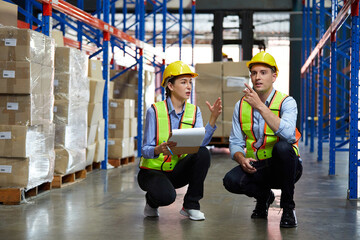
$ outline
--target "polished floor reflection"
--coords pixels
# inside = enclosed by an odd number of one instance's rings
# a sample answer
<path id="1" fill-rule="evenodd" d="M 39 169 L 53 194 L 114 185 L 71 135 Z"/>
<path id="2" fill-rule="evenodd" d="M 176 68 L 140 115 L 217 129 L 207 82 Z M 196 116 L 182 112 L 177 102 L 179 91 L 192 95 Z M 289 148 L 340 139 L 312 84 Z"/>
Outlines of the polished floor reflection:
<path id="1" fill-rule="evenodd" d="M 324 161 L 320 163 L 316 161 L 316 154 L 308 154 L 308 148 L 303 147 L 302 156 L 304 163 L 304 172 L 302 177 L 296 185 L 295 196 L 297 206 L 296 209 L 299 225 L 296 229 L 280 229 L 279 225 L 281 214 L 279 207 L 279 201 L 280 191 L 275 189 L 276 199 L 270 208 L 268 220 L 252 220 L 250 216 L 255 204 L 254 200 L 247 197 L 228 193 L 222 186 L 222 178 L 235 164 L 226 152 L 213 152 L 212 165 L 205 183 L 205 195 L 201 203 L 201 209 L 205 214 L 207 220 L 200 222 L 191 221 L 179 214 L 186 188 L 179 189 L 177 201 L 169 207 L 160 208 L 160 219 L 143 218 L 144 194 L 137 184 L 136 175 L 138 170 L 136 165 L 115 169 L 94 171 L 83 181 L 65 188 L 53 190 L 18 206 L 8 206 L 0 205 L 0 239 L 135 239 L 299 239 L 360 239 L 360 202 L 346 200 L 348 181 L 348 158 L 346 153 L 337 153 L 336 176 L 328 176 L 327 150 L 324 149 Z"/>

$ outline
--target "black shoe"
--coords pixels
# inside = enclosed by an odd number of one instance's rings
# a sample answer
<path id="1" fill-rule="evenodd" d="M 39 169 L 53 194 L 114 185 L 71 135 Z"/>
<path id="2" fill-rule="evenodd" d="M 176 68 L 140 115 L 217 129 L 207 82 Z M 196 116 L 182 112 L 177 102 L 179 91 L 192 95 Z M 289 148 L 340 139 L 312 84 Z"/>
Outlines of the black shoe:
<path id="1" fill-rule="evenodd" d="M 268 210 L 270 206 L 274 201 L 275 197 L 273 192 L 270 189 L 270 194 L 267 199 L 266 202 L 263 202 L 257 201 L 255 208 L 252 213 L 251 218 L 256 219 L 260 218 L 267 219 L 268 214 Z"/>
<path id="2" fill-rule="evenodd" d="M 295 210 L 291 209 L 285 209 L 284 207 L 280 223 L 280 227 L 286 228 L 290 228 L 297 227 L 297 220 L 295 212 Z"/>

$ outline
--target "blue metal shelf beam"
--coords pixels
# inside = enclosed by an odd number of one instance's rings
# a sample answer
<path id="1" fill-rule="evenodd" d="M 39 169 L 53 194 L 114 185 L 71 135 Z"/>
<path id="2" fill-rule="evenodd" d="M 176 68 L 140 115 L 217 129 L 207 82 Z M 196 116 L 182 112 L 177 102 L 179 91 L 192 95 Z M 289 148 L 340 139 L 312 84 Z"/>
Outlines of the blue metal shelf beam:
<path id="1" fill-rule="evenodd" d="M 323 154 L 322 150 L 324 141 L 329 141 L 329 175 L 335 175 L 336 152 L 349 151 L 349 178 L 348 199 L 358 199 L 358 172 L 359 162 L 358 155 L 359 133 L 358 129 L 359 111 L 358 106 L 359 98 L 358 94 L 359 82 L 359 37 L 360 33 L 359 22 L 359 0 L 350 0 L 346 1 L 332 0 L 331 10 L 324 7 L 325 0 L 312 0 L 312 7 L 309 0 L 303 3 L 303 24 L 304 28 L 302 45 L 303 51 L 302 61 L 303 65 L 301 69 L 303 98 L 301 104 L 301 130 L 304 134 L 306 147 L 310 138 L 310 152 L 314 151 L 314 137 L 318 139 L 317 151 L 318 161 L 322 161 Z M 317 121 L 314 121 L 316 116 L 314 107 L 316 103 L 317 109 Z M 330 21 L 324 19 L 330 17 Z M 318 96 L 315 100 L 315 92 Z"/>

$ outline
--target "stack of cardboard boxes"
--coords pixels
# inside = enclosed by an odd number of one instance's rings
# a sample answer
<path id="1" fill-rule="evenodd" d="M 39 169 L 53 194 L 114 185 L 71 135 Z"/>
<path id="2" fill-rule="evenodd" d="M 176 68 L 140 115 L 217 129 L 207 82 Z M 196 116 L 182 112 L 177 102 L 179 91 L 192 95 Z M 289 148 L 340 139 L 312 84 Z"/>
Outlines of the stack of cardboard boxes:
<path id="1" fill-rule="evenodd" d="M 54 70 L 54 43 L 52 39 L 40 33 L 34 31 L 14 28 L 0 27 L 0 167 L 0 187 L 32 188 L 46 182 L 52 181 L 54 170 L 54 140 L 53 107 L 54 97 L 53 92 Z"/>
<path id="2" fill-rule="evenodd" d="M 88 117 L 87 113 L 89 98 L 89 82 L 87 77 L 88 69 L 88 57 L 83 53 L 77 49 L 65 47 L 57 47 L 55 53 L 55 69 L 54 90 L 55 94 L 54 115 L 54 122 L 56 126 L 55 139 L 55 151 L 56 155 L 55 168 L 55 174 L 69 174 L 84 169 L 86 165 L 87 129 L 87 123 Z"/>
<path id="3" fill-rule="evenodd" d="M 137 122 L 135 116 L 135 101 L 131 99 L 110 99 L 109 104 L 109 124 L 108 131 L 109 135 L 108 146 L 108 153 L 109 159 L 119 159 L 131 156 L 134 156 L 134 136 L 136 136 L 137 131 Z"/>
<path id="4" fill-rule="evenodd" d="M 210 112 L 206 104 L 206 100 L 213 104 L 218 97 L 221 97 L 223 106 L 223 111 L 216 122 L 217 128 L 213 136 L 216 137 L 229 137 L 231 130 L 233 112 L 236 102 L 240 100 L 244 94 L 243 91 L 245 87 L 243 83 L 249 83 L 249 71 L 246 65 L 246 61 L 239 62 L 217 62 L 205 64 L 196 64 L 196 72 L 200 75 L 196 80 L 195 88 L 196 96 L 196 103 L 200 108 L 202 113 L 204 124 L 205 125 L 210 118 Z"/>
<path id="5" fill-rule="evenodd" d="M 102 62 L 98 60 L 89 60 L 89 69 L 88 74 L 90 85 L 90 98 L 88 112 L 88 130 L 87 153 L 87 165 L 92 164 L 92 162 L 100 162 L 104 160 L 105 144 L 104 134 L 105 122 L 103 118 L 103 94 L 104 90 L 105 82 L 102 76 Z"/>

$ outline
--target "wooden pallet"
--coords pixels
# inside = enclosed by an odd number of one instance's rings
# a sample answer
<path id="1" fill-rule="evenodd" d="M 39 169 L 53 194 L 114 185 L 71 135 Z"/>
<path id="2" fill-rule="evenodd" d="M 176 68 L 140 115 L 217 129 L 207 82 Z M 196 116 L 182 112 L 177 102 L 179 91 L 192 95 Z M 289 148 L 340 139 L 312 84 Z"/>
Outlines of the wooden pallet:
<path id="1" fill-rule="evenodd" d="M 85 179 L 87 174 L 87 170 L 85 169 L 78 171 L 77 172 L 65 175 L 55 175 L 53 180 L 52 183 L 52 187 L 55 188 L 61 188 L 72 184 L 83 180 Z"/>
<path id="2" fill-rule="evenodd" d="M 114 167 L 116 168 L 122 166 L 132 163 L 136 162 L 135 161 L 135 156 L 130 156 L 130 157 L 115 159 L 108 159 L 108 163 Z"/>
<path id="3" fill-rule="evenodd" d="M 92 171 L 97 169 L 101 169 L 101 162 L 93 162 L 93 163 L 87 166 L 86 166 L 85 170 L 87 171 L 87 173 L 93 172 Z"/>
<path id="4" fill-rule="evenodd" d="M 19 205 L 23 200 L 32 198 L 47 191 L 52 189 L 52 183 L 48 182 L 47 182 L 40 185 L 26 191 L 25 190 L 24 188 L 8 188 L 0 189 L 0 202 L 4 205 Z M 25 199 L 21 198 L 25 197 Z"/>

